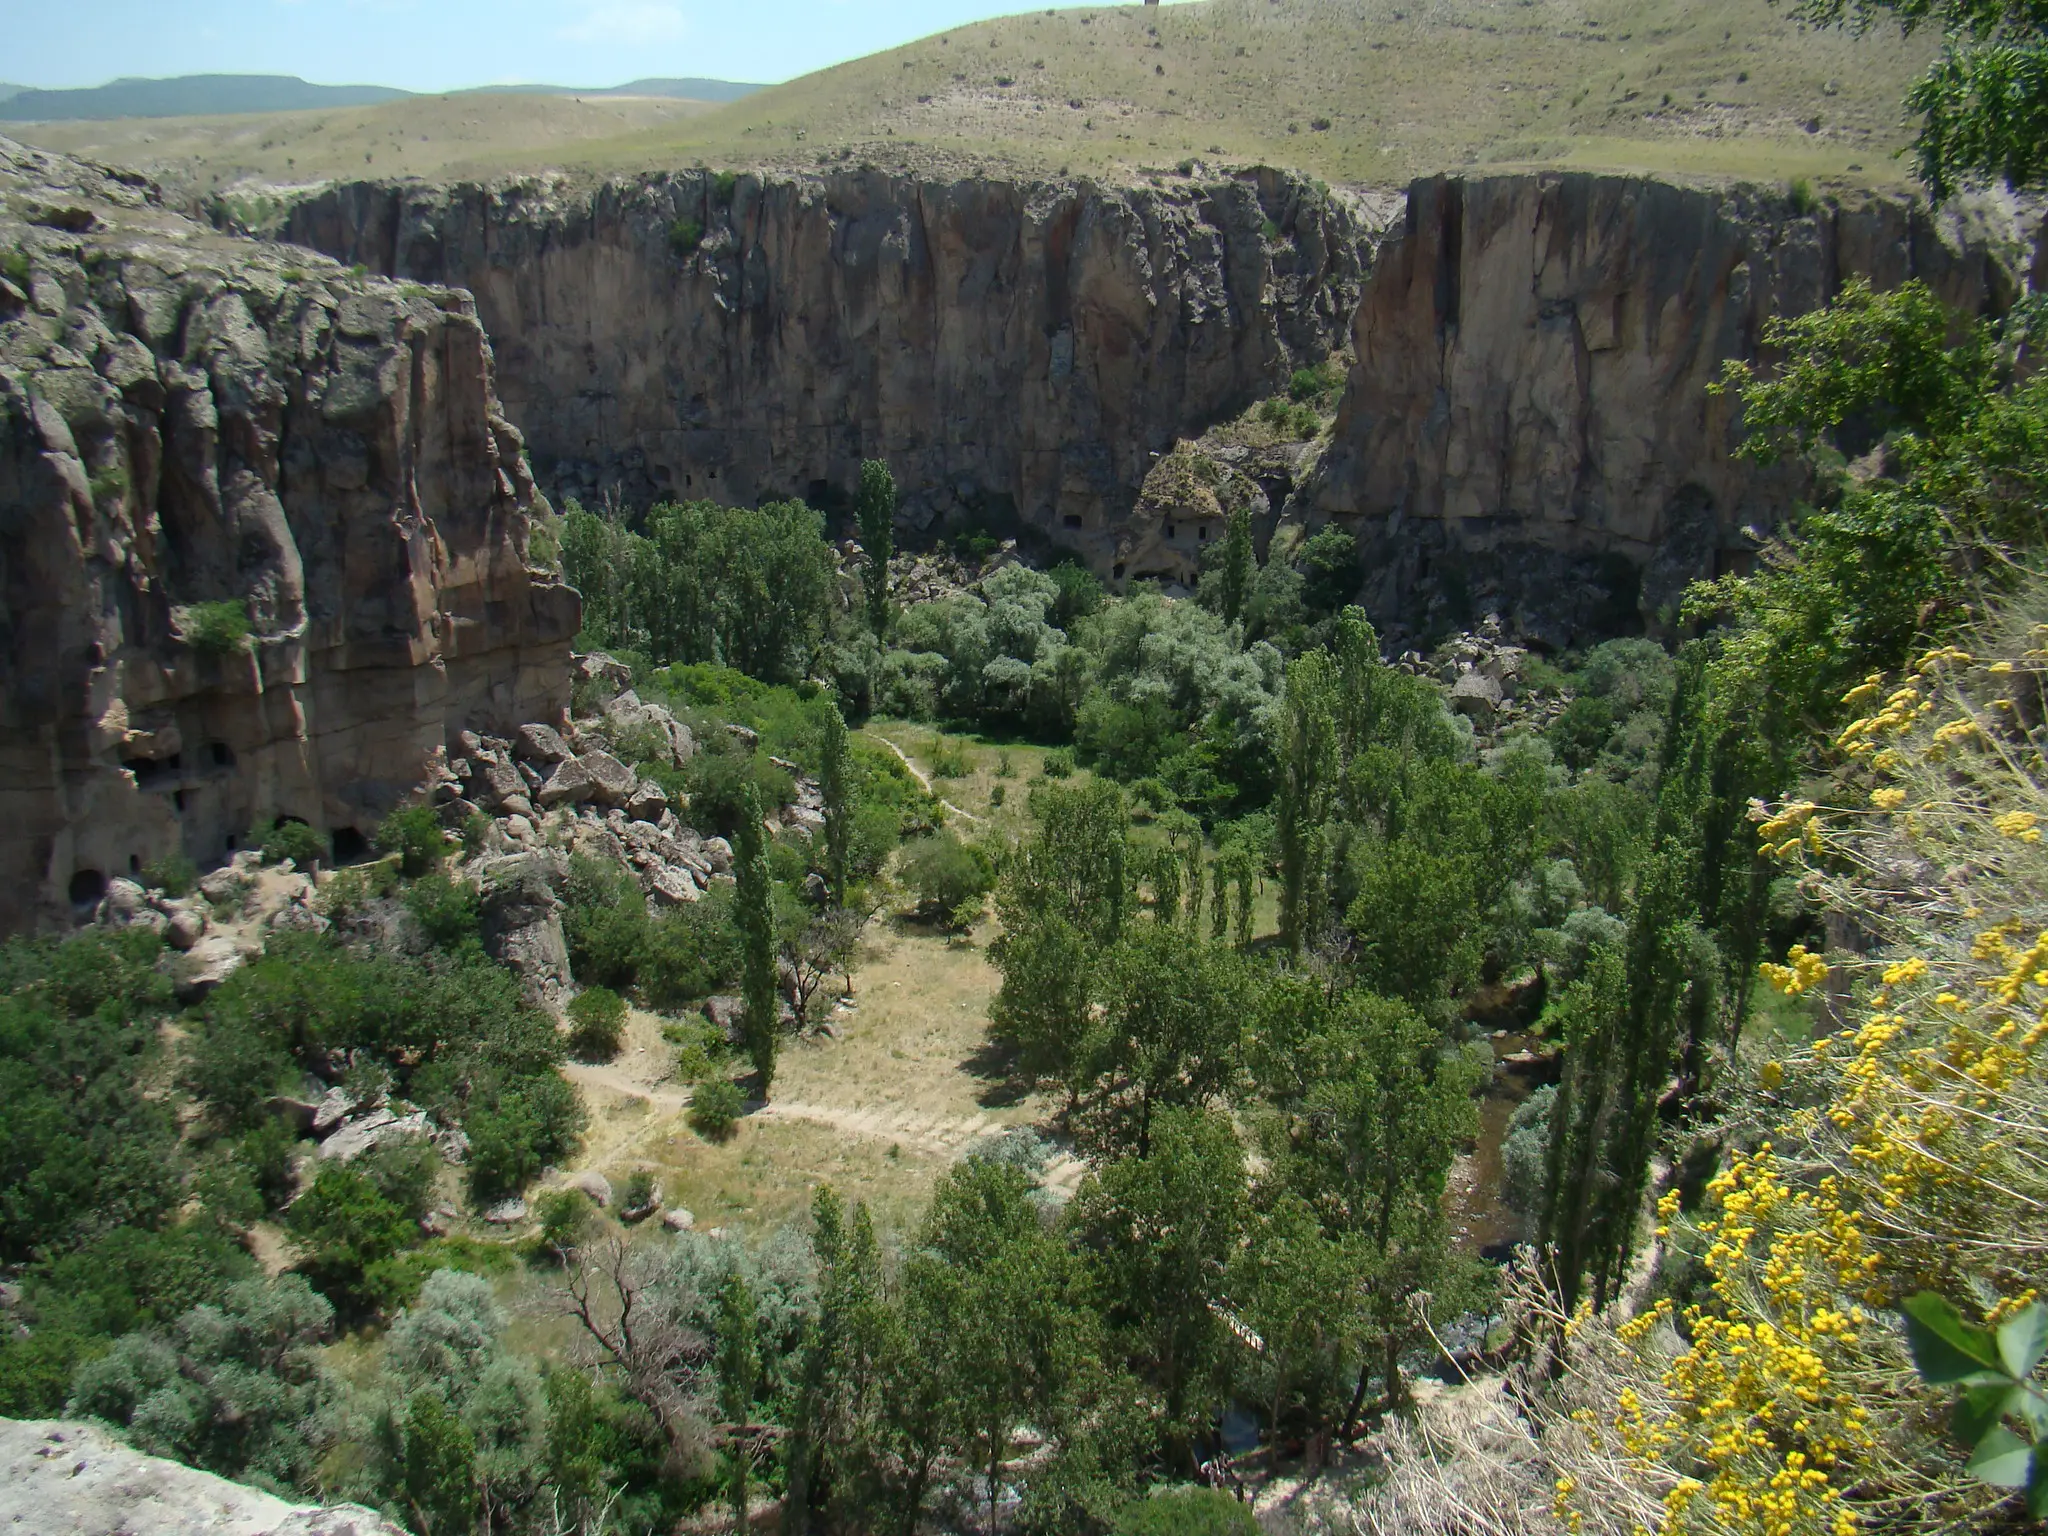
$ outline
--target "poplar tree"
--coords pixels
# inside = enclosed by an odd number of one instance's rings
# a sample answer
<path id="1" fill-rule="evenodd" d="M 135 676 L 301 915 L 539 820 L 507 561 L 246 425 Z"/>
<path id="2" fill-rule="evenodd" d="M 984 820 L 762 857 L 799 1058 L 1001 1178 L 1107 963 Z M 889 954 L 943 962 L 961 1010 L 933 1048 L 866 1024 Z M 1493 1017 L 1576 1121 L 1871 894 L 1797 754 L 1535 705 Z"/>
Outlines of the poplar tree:
<path id="1" fill-rule="evenodd" d="M 1221 561 L 1221 600 L 1222 616 L 1226 624 L 1238 622 L 1243 616 L 1255 565 L 1249 508 L 1241 507 L 1230 513 Z"/>
<path id="2" fill-rule="evenodd" d="M 825 819 L 826 873 L 833 905 L 844 908 L 848 894 L 848 872 L 854 808 L 849 734 L 837 703 L 826 703 L 820 781 Z"/>
<path id="3" fill-rule="evenodd" d="M 728 1452 L 736 1530 L 747 1530 L 748 1486 L 752 1454 L 749 1432 L 753 1404 L 762 1369 L 756 1301 L 742 1276 L 736 1268 L 727 1274 L 718 1294 L 716 1369 L 719 1411 L 729 1430 Z"/>
<path id="4" fill-rule="evenodd" d="M 736 917 L 743 945 L 743 1003 L 742 1030 L 758 1076 L 762 1100 L 768 1099 L 774 1074 L 780 1022 L 772 882 L 767 861 L 762 811 L 756 787 L 750 782 L 745 786 L 736 862 Z"/>
<path id="5" fill-rule="evenodd" d="M 1297 956 L 1319 927 L 1322 918 L 1324 825 L 1337 764 L 1336 728 L 1333 713 L 1334 680 L 1329 656 L 1319 651 L 1296 658 L 1288 668 L 1280 725 L 1280 781 L 1277 810 L 1281 889 L 1280 936 L 1286 951 Z"/>
<path id="6" fill-rule="evenodd" d="M 856 515 L 858 530 L 868 563 L 863 577 L 868 625 L 878 637 L 885 634 L 889 622 L 888 567 L 893 548 L 893 530 L 897 504 L 897 489 L 887 464 L 879 460 L 862 461 Z"/>

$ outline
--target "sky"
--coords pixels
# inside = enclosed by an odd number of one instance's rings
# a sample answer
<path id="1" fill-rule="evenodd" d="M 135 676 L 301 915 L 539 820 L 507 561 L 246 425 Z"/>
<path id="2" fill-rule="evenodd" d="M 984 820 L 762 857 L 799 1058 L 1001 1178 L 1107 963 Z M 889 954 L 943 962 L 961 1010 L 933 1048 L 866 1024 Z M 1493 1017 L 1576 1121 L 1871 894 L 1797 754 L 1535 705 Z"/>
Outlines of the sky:
<path id="1" fill-rule="evenodd" d="M 1031 8 L 1026 0 L 559 0 L 0 0 L 0 82 L 47 88 L 99 85 L 118 76 L 161 77 L 200 73 L 296 74 L 321 84 L 382 84 L 421 92 L 519 82 L 603 87 L 645 77 L 696 77 L 774 83 L 974 20 Z"/>

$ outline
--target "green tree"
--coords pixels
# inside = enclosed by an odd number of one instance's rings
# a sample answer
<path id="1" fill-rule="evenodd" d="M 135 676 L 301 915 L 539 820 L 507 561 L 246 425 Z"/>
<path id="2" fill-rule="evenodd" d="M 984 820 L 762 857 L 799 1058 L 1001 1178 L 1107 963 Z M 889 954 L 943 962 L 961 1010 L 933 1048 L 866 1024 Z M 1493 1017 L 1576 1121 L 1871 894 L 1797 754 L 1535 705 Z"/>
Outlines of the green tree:
<path id="1" fill-rule="evenodd" d="M 829 701 L 824 706 L 819 779 L 825 819 L 824 833 L 827 879 L 835 906 L 845 907 L 850 887 L 849 862 L 857 804 L 850 744 L 845 722 L 836 704 Z"/>
<path id="2" fill-rule="evenodd" d="M 752 1417 L 754 1401 L 762 1373 L 757 1303 L 742 1274 L 736 1269 L 728 1272 L 719 1289 L 717 1305 L 717 1346 L 715 1362 L 718 1411 L 727 1426 L 727 1453 L 736 1530 L 747 1529 L 749 1475 L 754 1454 Z"/>
<path id="3" fill-rule="evenodd" d="M 1069 1113 L 1076 1107 L 1086 1083 L 1092 1025 L 1093 981 L 1096 953 L 1081 930 L 1058 914 L 1048 914 L 1022 927 L 1005 932 L 998 945 L 1002 984 L 990 1007 L 991 1037 L 1017 1052 L 1016 1069 L 1032 1083 L 1055 1082 L 1065 1086 Z"/>
<path id="4" fill-rule="evenodd" d="M 1336 683 L 1327 654 L 1317 651 L 1295 659 L 1288 668 L 1279 729 L 1280 786 L 1276 804 L 1281 888 L 1280 937 L 1289 954 L 1296 955 L 1321 932 L 1327 883 L 1325 876 L 1325 822 L 1337 766 L 1336 726 L 1332 711 Z"/>
<path id="5" fill-rule="evenodd" d="M 1228 1298 L 1227 1270 L 1243 1233 L 1247 1213 L 1244 1152 L 1228 1120 L 1214 1112 L 1170 1107 L 1156 1120 L 1147 1155 L 1115 1158 L 1088 1175 L 1070 1205 L 1065 1224 L 1086 1271 L 1091 1300 L 1130 1358 L 1161 1393 L 1169 1455 L 1185 1471 L 1193 1471 L 1191 1448 L 1227 1366 L 1230 1341 L 1211 1305 Z"/>
<path id="6" fill-rule="evenodd" d="M 404 1418 L 403 1489 L 411 1524 L 425 1536 L 462 1536 L 473 1529 L 477 1511 L 475 1440 L 471 1432 L 435 1389 L 416 1391 L 408 1401 Z"/>
<path id="7" fill-rule="evenodd" d="M 1403 1400 L 1398 1358 L 1418 1330 L 1408 1299 L 1429 1291 L 1437 1316 L 1455 1315 L 1470 1297 L 1469 1277 L 1451 1252 L 1443 1214 L 1444 1185 L 1456 1150 L 1476 1132 L 1476 1070 L 1460 1055 L 1444 1051 L 1437 1027 L 1401 1001 L 1354 991 L 1320 1006 L 1308 992 L 1295 999 L 1309 1006 L 1267 1013 L 1265 1027 L 1282 1033 L 1262 1042 L 1258 1056 L 1285 1111 L 1267 1151 L 1279 1183 L 1308 1201 L 1326 1232 L 1351 1242 L 1367 1302 L 1358 1324 L 1363 1351 L 1343 1433 L 1355 1422 L 1376 1365 L 1391 1404 Z"/>
<path id="8" fill-rule="evenodd" d="M 939 1377 L 953 1447 L 984 1481 L 993 1529 L 1003 1473 L 1020 1426 L 1056 1424 L 1059 1406 L 1090 1347 L 1088 1317 L 1072 1300 L 1073 1282 L 1067 1252 L 1042 1226 L 1020 1170 L 975 1157 L 955 1165 L 936 1186 L 918 1244 L 904 1269 L 917 1346 L 930 1352 Z"/>
<path id="9" fill-rule="evenodd" d="M 998 891 L 997 908 L 1008 931 L 1016 932 L 1047 916 L 1062 919 L 1094 945 L 1108 945 L 1118 936 L 1132 907 L 1136 871 L 1131 857 L 1129 811 L 1119 786 L 1100 780 L 1077 786 L 1048 782 L 1034 785 L 1030 795 L 1033 831 L 1008 862 Z"/>
<path id="10" fill-rule="evenodd" d="M 1221 614 L 1227 624 L 1237 624 L 1244 616 L 1246 601 L 1255 571 L 1255 557 L 1249 508 L 1240 506 L 1230 513 L 1220 564 L 1219 591 Z"/>
<path id="11" fill-rule="evenodd" d="M 1103 957 L 1098 987 L 1101 1021 L 1095 1026 L 1088 1065 L 1091 1083 L 1084 1126 L 1090 1142 L 1120 1154 L 1147 1155 L 1157 1114 L 1169 1107 L 1201 1107 L 1227 1095 L 1238 1080 L 1242 1059 L 1242 1022 L 1252 1009 L 1255 988 L 1253 972 L 1244 957 L 1163 923 L 1136 924 Z"/>
<path id="12" fill-rule="evenodd" d="M 860 471 L 860 486 L 856 507 L 856 521 L 867 562 L 863 575 L 868 625 L 878 637 L 885 636 L 889 625 L 888 568 L 893 549 L 893 533 L 898 495 L 893 477 L 885 461 L 863 460 Z"/>
<path id="13" fill-rule="evenodd" d="M 2035 0 L 1801 0 L 1792 13 L 1803 21 L 1822 26 L 1850 25 L 1861 32 L 1889 13 L 1909 36 L 1926 26 L 1940 29 L 1943 51 L 1908 93 L 1906 105 L 1921 116 L 1922 127 L 1914 145 L 1920 178 L 1938 201 L 1945 200 L 1963 180 L 1997 177 L 2015 190 L 2040 183 L 2048 174 L 2048 15 Z"/>
<path id="14" fill-rule="evenodd" d="M 767 859 L 763 822 L 758 795 L 750 782 L 742 795 L 744 808 L 736 853 L 736 915 L 743 942 L 743 1034 L 757 1074 L 760 1094 L 764 1100 L 770 1095 L 780 1034 L 780 1011 L 772 882 Z"/>

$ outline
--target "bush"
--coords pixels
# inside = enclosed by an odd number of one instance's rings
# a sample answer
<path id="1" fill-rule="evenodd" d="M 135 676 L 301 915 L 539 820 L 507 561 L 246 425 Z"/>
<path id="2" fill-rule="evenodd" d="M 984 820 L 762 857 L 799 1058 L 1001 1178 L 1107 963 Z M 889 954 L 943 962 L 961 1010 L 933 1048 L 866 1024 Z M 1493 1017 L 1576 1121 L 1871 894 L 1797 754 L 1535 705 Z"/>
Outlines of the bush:
<path id="1" fill-rule="evenodd" d="M 941 737 L 935 737 L 928 754 L 932 775 L 936 778 L 960 778 L 968 776 L 973 770 L 970 758 L 961 745 Z"/>
<path id="2" fill-rule="evenodd" d="M 1071 750 L 1064 748 L 1056 748 L 1046 753 L 1041 764 L 1041 770 L 1044 776 L 1053 779 L 1065 779 L 1071 776 L 1074 770 L 1074 760 Z"/>
<path id="3" fill-rule="evenodd" d="M 626 1005 L 616 992 L 601 986 L 586 987 L 569 1005 L 567 1011 L 571 1026 L 568 1045 L 571 1054 L 582 1062 L 607 1062 L 618 1054 L 626 1018 Z"/>
<path id="4" fill-rule="evenodd" d="M 409 878 L 418 878 L 438 867 L 445 848 L 445 841 L 438 817 L 431 806 L 422 804 L 394 811 L 378 827 L 372 840 L 381 852 L 398 855 L 402 874 Z"/>
<path id="5" fill-rule="evenodd" d="M 716 889 L 693 904 L 676 909 L 661 919 L 645 921 L 638 960 L 639 990 L 650 1007 L 671 1012 L 738 984 L 742 960 L 741 940 L 732 913 L 733 902 L 729 889 Z"/>
<path id="6" fill-rule="evenodd" d="M 518 1192 L 540 1175 L 542 1168 L 571 1152 L 582 1125 L 582 1111 L 571 1085 L 555 1074 L 518 1079 L 517 1085 L 497 1094 L 494 1103 L 472 1107 L 463 1124 L 471 1142 L 468 1173 L 472 1202 L 485 1207 Z"/>
<path id="7" fill-rule="evenodd" d="M 932 836 L 918 840 L 906 849 L 901 866 L 902 881 L 917 895 L 919 915 L 929 920 L 939 918 L 955 929 L 962 927 L 961 917 L 969 911 L 978 916 L 982 899 L 994 885 L 994 872 L 988 857 L 979 850 L 962 843 L 956 835 L 943 829 Z"/>
<path id="8" fill-rule="evenodd" d="M 246 603 L 241 599 L 193 604 L 186 610 L 182 628 L 185 642 L 200 654 L 222 656 L 242 650 L 246 645 L 251 629 Z"/>
<path id="9" fill-rule="evenodd" d="M 701 246 L 704 233 L 703 225 L 698 221 L 690 218 L 679 218 L 668 227 L 668 242 L 672 253 L 679 259 L 686 259 L 695 253 Z"/>
<path id="10" fill-rule="evenodd" d="M 325 839 L 310 825 L 296 819 L 283 819 L 259 831 L 258 841 L 263 864 L 276 864 L 289 860 L 297 867 L 304 868 L 327 857 L 329 850 Z"/>
<path id="11" fill-rule="evenodd" d="M 1006 786 L 999 784 L 992 786 L 990 793 L 990 804 L 992 808 L 999 808 L 1003 806 L 1006 800 Z"/>
<path id="12" fill-rule="evenodd" d="M 634 1171 L 626 1180 L 618 1202 L 621 1212 L 628 1214 L 645 1214 L 658 1200 L 658 1192 L 655 1178 L 651 1171 L 644 1169 Z"/>
<path id="13" fill-rule="evenodd" d="M 690 1124 L 699 1134 L 709 1141 L 721 1142 L 729 1138 L 744 1109 L 744 1098 L 737 1084 L 724 1077 L 717 1077 L 698 1085 L 694 1092 L 690 1112 Z"/>
<path id="14" fill-rule="evenodd" d="M 590 1203 L 584 1195 L 573 1189 L 556 1189 L 548 1192 L 540 1198 L 537 1208 L 541 1238 L 546 1245 L 560 1253 L 576 1247 L 589 1222 L 591 1211 Z"/>
<path id="15" fill-rule="evenodd" d="M 430 943 L 437 949 L 454 952 L 472 948 L 481 953 L 480 917 L 477 893 L 467 884 L 436 873 L 419 880 L 405 892 L 404 904 Z"/>
<path id="16" fill-rule="evenodd" d="M 170 854 L 144 865 L 141 874 L 145 887 L 162 890 L 167 897 L 180 898 L 187 895 L 195 888 L 198 872 L 195 862 L 181 852 Z"/>
<path id="17" fill-rule="evenodd" d="M 1132 1502 L 1119 1511 L 1112 1526 L 1113 1536 L 1257 1536 L 1261 1528 L 1248 1507 L 1229 1494 L 1215 1489 L 1182 1487 Z"/>

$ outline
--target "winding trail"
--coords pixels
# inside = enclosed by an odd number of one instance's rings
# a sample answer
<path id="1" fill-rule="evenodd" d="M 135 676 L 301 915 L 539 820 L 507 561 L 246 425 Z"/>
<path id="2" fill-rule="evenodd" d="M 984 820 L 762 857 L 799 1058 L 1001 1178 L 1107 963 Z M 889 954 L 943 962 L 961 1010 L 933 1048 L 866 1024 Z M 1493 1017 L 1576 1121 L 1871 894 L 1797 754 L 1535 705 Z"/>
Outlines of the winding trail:
<path id="1" fill-rule="evenodd" d="M 971 822 L 985 825 L 985 819 L 954 804 L 936 792 L 932 781 L 895 742 L 875 732 L 862 732 L 872 739 L 878 741 L 894 753 L 927 794 L 931 794 L 949 811 Z"/>
<path id="2" fill-rule="evenodd" d="M 921 1111 L 899 1103 L 856 1109 L 792 1099 L 774 1099 L 752 1108 L 747 1118 L 755 1122 L 800 1121 L 900 1145 L 934 1155 L 955 1157 L 977 1138 L 1008 1128 L 1009 1123 L 991 1114 L 944 1115 Z M 607 1160 L 615 1160 L 621 1152 L 669 1128 L 673 1116 L 685 1113 L 691 1100 L 691 1090 L 674 1084 L 646 1084 L 611 1066 L 569 1063 L 562 1070 L 580 1089 L 600 1088 L 625 1098 L 644 1101 L 655 1113 L 650 1122 L 610 1150 Z M 1043 1183 L 1070 1195 L 1088 1170 L 1084 1160 L 1060 1153 L 1043 1171 Z"/>

